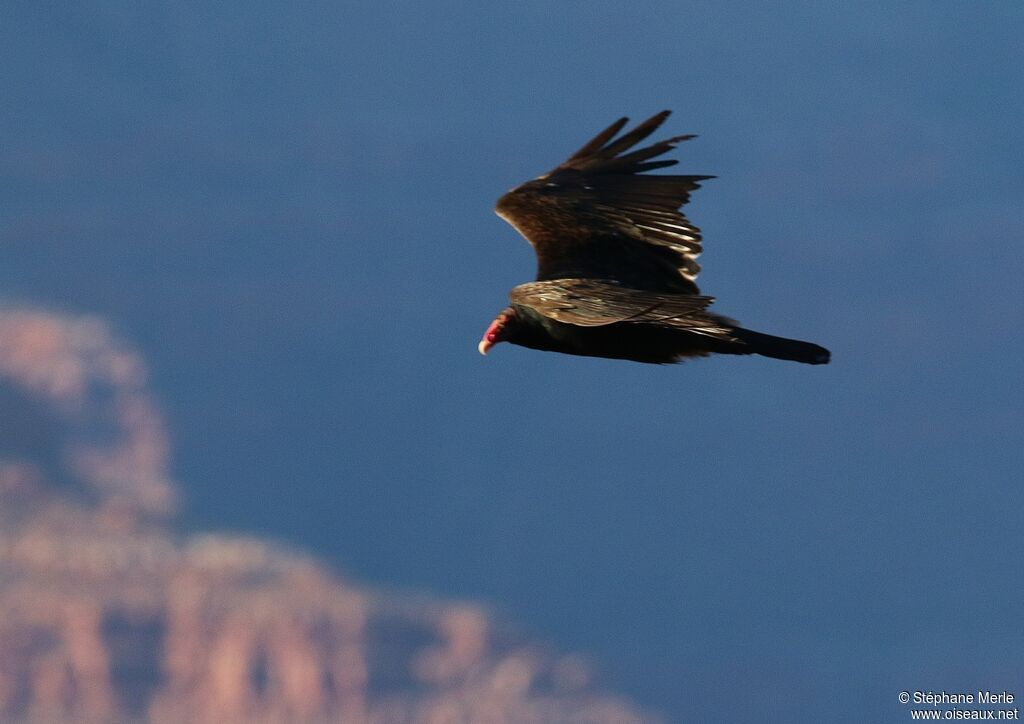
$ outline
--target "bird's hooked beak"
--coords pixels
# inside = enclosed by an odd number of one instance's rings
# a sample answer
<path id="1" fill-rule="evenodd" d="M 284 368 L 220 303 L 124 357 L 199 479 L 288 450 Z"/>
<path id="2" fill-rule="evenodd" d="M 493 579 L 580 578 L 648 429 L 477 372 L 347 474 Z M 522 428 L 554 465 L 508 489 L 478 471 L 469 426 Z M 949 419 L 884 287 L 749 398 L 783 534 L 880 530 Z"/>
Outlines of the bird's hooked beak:
<path id="1" fill-rule="evenodd" d="M 501 336 L 508 317 L 504 314 L 500 314 L 488 327 L 478 345 L 478 350 L 481 355 L 486 355 L 491 348 L 501 341 Z"/>

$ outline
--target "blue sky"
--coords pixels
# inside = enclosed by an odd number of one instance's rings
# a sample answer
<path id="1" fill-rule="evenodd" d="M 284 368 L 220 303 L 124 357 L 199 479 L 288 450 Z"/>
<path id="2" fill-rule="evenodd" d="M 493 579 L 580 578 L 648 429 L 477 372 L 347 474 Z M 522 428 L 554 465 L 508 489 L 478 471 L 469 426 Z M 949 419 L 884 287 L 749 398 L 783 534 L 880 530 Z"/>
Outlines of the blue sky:
<path id="1" fill-rule="evenodd" d="M 1021 119 L 1024 9 L 1014 3 L 515 3 L 138 3 L 95 0 L 62 5 L 8 2 L 0 28 L 3 139 L 0 297 L 15 302 L 103 315 L 144 351 L 170 421 L 187 527 L 248 530 L 310 549 L 364 582 L 484 599 L 527 630 L 598 660 L 609 684 L 677 720 L 900 721 L 899 690 L 1006 688 L 1024 696 L 1021 471 L 1024 467 Z M 474 347 L 511 287 L 533 276 L 532 250 L 490 210 L 502 191 L 548 169 L 621 114 L 640 119 L 672 107 L 665 134 L 700 133 L 676 152 L 684 172 L 715 174 L 687 209 L 706 235 L 701 290 L 720 299 L 714 309 L 767 332 L 813 340 L 833 349 L 833 364 L 818 369 L 761 359 L 711 359 L 666 368 L 561 356 L 502 346 L 483 360 Z"/>

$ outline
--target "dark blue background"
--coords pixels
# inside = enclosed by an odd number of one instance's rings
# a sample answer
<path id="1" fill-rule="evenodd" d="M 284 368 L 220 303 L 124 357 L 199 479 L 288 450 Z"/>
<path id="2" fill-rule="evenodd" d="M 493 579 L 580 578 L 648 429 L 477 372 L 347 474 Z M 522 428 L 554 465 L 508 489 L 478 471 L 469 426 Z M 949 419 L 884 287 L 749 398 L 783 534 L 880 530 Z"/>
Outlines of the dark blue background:
<path id="1" fill-rule="evenodd" d="M 244 529 L 310 548 L 360 580 L 485 600 L 533 633 L 596 658 L 611 685 L 679 721 L 902 721 L 910 716 L 895 700 L 900 689 L 1023 691 L 1022 343 L 1024 9 L 1017 3 L 507 3 L 169 2 L 6 2 L 0 24 L 0 291 L 7 301 L 105 315 L 146 354 L 172 429 L 188 527 Z M 646 116 L 666 107 L 676 109 L 664 133 L 702 133 L 677 151 L 684 172 L 716 174 L 688 208 L 706 235 L 702 289 L 722 300 L 715 309 L 756 329 L 818 341 L 834 350 L 834 364 L 817 369 L 758 358 L 703 360 L 666 368 L 550 355 L 502 345 L 484 360 L 474 346 L 513 285 L 533 277 L 532 251 L 490 211 L 500 192 L 551 167 L 619 115 Z"/>

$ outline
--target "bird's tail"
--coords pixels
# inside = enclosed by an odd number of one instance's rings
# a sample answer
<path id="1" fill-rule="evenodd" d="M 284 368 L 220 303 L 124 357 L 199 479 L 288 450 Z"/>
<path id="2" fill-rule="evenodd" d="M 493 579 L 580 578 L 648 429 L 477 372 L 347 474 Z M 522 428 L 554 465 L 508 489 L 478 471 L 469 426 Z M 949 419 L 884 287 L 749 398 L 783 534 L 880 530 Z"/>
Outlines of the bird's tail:
<path id="1" fill-rule="evenodd" d="M 794 361 L 809 364 L 827 364 L 830 360 L 830 351 L 816 344 L 808 342 L 774 336 L 741 328 L 734 328 L 731 332 L 731 336 L 740 343 L 728 351 L 737 354 L 756 354 L 777 359 Z"/>

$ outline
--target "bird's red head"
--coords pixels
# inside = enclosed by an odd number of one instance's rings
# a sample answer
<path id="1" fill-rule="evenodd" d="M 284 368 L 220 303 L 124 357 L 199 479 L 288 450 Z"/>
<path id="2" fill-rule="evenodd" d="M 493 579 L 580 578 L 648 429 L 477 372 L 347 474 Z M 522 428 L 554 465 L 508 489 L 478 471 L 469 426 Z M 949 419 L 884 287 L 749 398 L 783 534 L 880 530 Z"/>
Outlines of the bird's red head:
<path id="1" fill-rule="evenodd" d="M 511 331 L 515 324 L 516 320 L 516 315 L 514 310 L 510 307 L 502 311 L 488 327 L 478 345 L 479 352 L 484 356 L 496 344 L 509 338 Z"/>

